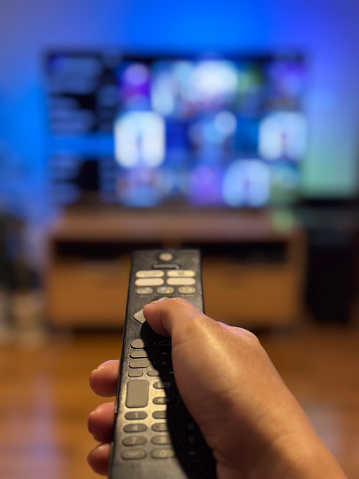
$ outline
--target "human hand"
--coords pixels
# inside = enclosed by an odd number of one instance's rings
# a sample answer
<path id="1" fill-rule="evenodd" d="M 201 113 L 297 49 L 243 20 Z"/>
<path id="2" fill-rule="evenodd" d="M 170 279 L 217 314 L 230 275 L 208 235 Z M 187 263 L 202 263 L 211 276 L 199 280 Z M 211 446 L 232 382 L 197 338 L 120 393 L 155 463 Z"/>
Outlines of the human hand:
<path id="1" fill-rule="evenodd" d="M 172 361 L 177 386 L 188 409 L 200 428 L 217 461 L 217 474 L 219 479 L 256 478 L 313 478 L 324 477 L 328 479 L 345 477 L 334 459 L 316 434 L 298 403 L 285 385 L 256 337 L 244 329 L 231 327 L 208 318 L 188 302 L 177 298 L 162 302 L 151 303 L 144 308 L 144 314 L 149 325 L 159 334 L 172 337 Z M 100 406 L 89 416 L 89 428 L 96 440 L 103 443 L 88 454 L 88 461 L 96 472 L 106 475 L 110 449 L 109 445 L 114 417 L 114 403 L 107 403 Z M 104 397 L 115 395 L 118 375 L 118 361 L 108 361 L 91 374 L 91 386 L 96 393 Z"/>

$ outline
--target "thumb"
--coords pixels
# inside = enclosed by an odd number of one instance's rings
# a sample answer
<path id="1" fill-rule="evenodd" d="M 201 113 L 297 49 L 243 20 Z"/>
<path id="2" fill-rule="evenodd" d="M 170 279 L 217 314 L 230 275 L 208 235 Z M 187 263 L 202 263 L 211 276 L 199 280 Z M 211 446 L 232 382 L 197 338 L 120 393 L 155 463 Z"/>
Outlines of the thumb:
<path id="1" fill-rule="evenodd" d="M 153 330 L 158 334 L 164 336 L 174 336 L 180 327 L 182 330 L 187 324 L 200 317 L 205 317 L 205 315 L 196 307 L 187 301 L 181 298 L 172 298 L 165 301 L 157 301 L 150 303 L 143 308 L 143 313 L 146 320 Z"/>

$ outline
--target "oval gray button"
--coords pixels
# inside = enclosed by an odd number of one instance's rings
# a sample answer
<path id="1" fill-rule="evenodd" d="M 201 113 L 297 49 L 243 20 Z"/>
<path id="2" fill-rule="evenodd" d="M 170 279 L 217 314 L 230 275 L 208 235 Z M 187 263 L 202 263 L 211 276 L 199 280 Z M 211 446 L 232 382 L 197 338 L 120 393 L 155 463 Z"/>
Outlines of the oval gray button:
<path id="1" fill-rule="evenodd" d="M 164 275 L 164 271 L 160 270 L 140 270 L 136 272 L 136 277 L 139 278 L 156 278 L 163 277 Z"/>
<path id="2" fill-rule="evenodd" d="M 168 277 L 193 277 L 195 276 L 195 272 L 192 270 L 172 270 L 167 272 Z"/>
<path id="3" fill-rule="evenodd" d="M 162 459 L 173 458 L 175 455 L 174 451 L 171 449 L 155 449 L 151 454 L 154 459 Z"/>
<path id="4" fill-rule="evenodd" d="M 123 439 L 123 441 L 122 441 L 125 446 L 135 446 L 142 445 L 146 443 L 146 438 L 142 436 L 137 436 L 130 436 Z"/>
<path id="5" fill-rule="evenodd" d="M 167 279 L 167 284 L 172 286 L 176 286 L 176 285 L 180 286 L 185 285 L 194 285 L 196 281 L 195 280 L 194 278 L 188 277 L 172 277 Z"/>
<path id="6" fill-rule="evenodd" d="M 148 287 L 149 286 L 160 286 L 164 284 L 164 280 L 161 278 L 140 278 L 135 281 L 136 286 L 142 287 L 144 286 Z"/>
<path id="7" fill-rule="evenodd" d="M 136 449 L 125 449 L 122 453 L 121 455 L 123 459 L 129 460 L 140 459 L 144 458 L 146 455 L 145 451 L 144 450 L 135 448 Z"/>
<path id="8" fill-rule="evenodd" d="M 147 428 L 148 427 L 144 424 L 138 423 L 134 424 L 129 424 L 124 427 L 124 431 L 129 433 L 136 432 L 144 432 Z"/>

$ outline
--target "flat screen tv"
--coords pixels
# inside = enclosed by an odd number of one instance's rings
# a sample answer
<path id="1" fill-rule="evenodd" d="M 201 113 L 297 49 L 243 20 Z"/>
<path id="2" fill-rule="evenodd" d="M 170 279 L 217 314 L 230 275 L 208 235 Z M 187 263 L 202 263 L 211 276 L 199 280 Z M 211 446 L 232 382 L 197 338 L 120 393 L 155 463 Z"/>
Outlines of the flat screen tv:
<path id="1" fill-rule="evenodd" d="M 152 208 L 177 204 L 195 208 L 258 208 L 293 204 L 300 196 L 301 165 L 306 153 L 308 133 L 307 119 L 303 105 L 306 81 L 306 64 L 301 54 L 200 54 L 194 55 L 160 54 L 154 55 L 94 52 L 57 52 L 47 54 L 46 67 L 48 82 L 49 115 L 52 155 L 60 165 L 72 163 L 63 159 L 67 156 L 80 163 L 84 161 L 112 162 L 111 177 L 98 178 L 99 194 L 106 200 L 131 208 Z M 69 186 L 71 180 L 62 173 L 59 178 Z"/>

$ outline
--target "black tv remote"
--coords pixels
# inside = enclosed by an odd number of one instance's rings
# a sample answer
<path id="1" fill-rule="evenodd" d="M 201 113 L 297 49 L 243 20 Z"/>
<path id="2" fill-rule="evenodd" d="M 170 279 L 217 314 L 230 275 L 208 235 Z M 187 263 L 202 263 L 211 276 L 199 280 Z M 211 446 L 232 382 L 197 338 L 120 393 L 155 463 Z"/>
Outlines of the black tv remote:
<path id="1" fill-rule="evenodd" d="M 172 368 L 170 338 L 157 335 L 146 322 L 142 312 L 143 307 L 152 301 L 164 298 L 179 297 L 185 298 L 203 311 L 203 301 L 199 250 L 161 250 L 135 251 L 132 255 L 132 259 L 125 324 L 116 403 L 114 430 L 109 469 L 109 479 L 216 479 L 216 466 L 212 452 L 205 442 L 198 427 L 188 412 L 178 392 Z"/>

